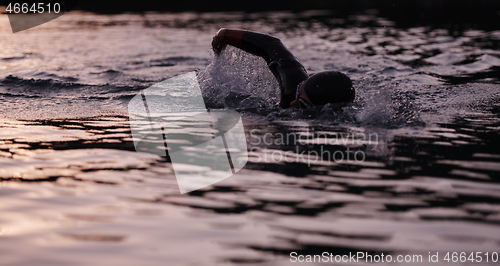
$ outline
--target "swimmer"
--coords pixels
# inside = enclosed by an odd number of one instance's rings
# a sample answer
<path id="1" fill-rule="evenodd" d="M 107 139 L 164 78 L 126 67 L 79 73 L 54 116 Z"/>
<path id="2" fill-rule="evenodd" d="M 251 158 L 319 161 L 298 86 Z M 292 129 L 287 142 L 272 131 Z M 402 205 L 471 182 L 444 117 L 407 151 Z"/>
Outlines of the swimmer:
<path id="1" fill-rule="evenodd" d="M 302 65 L 283 44 L 278 38 L 263 34 L 249 31 L 223 28 L 219 30 L 213 38 L 212 47 L 216 55 L 220 54 L 225 47 L 229 45 L 236 47 L 250 53 L 264 58 L 272 72 L 279 82 L 281 93 L 281 97 L 280 106 L 284 108 L 308 108 L 318 105 L 323 105 L 328 103 L 347 102 L 353 102 L 355 95 L 355 91 L 353 87 L 350 78 L 344 74 L 336 71 L 330 71 L 320 72 L 309 76 Z"/>

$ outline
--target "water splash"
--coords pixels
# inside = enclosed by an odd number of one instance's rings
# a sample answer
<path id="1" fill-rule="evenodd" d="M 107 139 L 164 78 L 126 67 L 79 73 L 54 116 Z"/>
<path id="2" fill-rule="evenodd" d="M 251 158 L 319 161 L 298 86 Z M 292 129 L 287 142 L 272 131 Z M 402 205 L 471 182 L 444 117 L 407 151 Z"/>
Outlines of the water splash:
<path id="1" fill-rule="evenodd" d="M 213 62 L 200 72 L 198 76 L 207 107 L 212 108 L 227 108 L 225 107 L 240 109 L 269 109 L 275 106 L 279 101 L 279 85 L 263 59 L 232 47 L 229 47 L 219 55 L 214 57 Z"/>

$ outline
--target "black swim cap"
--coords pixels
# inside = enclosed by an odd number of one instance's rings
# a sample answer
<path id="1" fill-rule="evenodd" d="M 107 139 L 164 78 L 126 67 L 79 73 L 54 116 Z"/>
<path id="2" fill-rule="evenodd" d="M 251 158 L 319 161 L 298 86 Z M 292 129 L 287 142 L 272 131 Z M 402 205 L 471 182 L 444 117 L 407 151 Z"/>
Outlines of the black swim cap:
<path id="1" fill-rule="evenodd" d="M 328 103 L 345 102 L 349 102 L 354 100 L 355 92 L 350 78 L 346 75 L 342 73 L 334 71 L 325 71 L 313 75 L 306 80 L 304 86 L 304 91 L 312 103 L 316 105 L 323 105 Z"/>

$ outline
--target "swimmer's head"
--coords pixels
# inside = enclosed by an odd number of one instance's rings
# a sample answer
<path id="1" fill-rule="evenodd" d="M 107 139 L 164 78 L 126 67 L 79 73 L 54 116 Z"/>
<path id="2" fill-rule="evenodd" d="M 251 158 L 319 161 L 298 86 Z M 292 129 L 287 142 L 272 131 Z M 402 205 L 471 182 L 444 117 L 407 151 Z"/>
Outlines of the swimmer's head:
<path id="1" fill-rule="evenodd" d="M 355 95 L 355 91 L 352 87 L 352 83 L 349 77 L 342 73 L 334 71 L 326 71 L 324 72 L 316 73 L 304 81 L 303 85 L 303 91 L 307 96 L 310 102 L 315 105 L 323 105 L 328 103 L 347 102 L 353 102 Z"/>

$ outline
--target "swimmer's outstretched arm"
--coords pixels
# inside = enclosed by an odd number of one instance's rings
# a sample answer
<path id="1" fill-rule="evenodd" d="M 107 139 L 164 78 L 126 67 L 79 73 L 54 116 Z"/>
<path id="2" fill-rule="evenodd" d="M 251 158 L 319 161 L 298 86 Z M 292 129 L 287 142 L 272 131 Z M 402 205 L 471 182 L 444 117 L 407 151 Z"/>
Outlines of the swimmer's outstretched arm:
<path id="1" fill-rule="evenodd" d="M 289 107 L 291 102 L 296 98 L 296 89 L 298 84 L 308 78 L 307 72 L 297 59 L 293 56 L 278 38 L 268 35 L 249 31 L 233 29 L 219 29 L 217 34 L 213 37 L 212 46 L 215 54 L 220 54 L 227 44 L 238 48 L 250 53 L 264 58 L 273 74 L 276 78 L 280 86 L 281 94 L 281 98 L 280 105 L 285 108 Z"/>
<path id="2" fill-rule="evenodd" d="M 238 48 L 255 55 L 263 57 L 267 62 L 278 61 L 283 58 L 295 58 L 285 47 L 278 38 L 268 35 L 249 31 L 234 29 L 226 29 L 224 28 L 219 30 L 217 34 L 213 37 L 212 46 L 215 53 L 218 54 L 224 49 L 227 44 Z"/>

